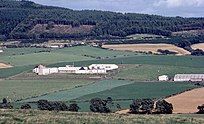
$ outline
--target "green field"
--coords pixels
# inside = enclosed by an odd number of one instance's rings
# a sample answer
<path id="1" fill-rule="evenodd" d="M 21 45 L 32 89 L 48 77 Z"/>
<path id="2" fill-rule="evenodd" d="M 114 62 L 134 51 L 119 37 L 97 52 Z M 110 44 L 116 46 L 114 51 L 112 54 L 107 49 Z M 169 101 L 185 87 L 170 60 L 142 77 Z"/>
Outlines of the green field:
<path id="1" fill-rule="evenodd" d="M 0 123 L 27 123 L 31 124 L 40 123 L 45 123 L 54 124 L 59 123 L 80 124 L 203 124 L 204 122 L 204 115 L 195 115 L 189 114 L 181 115 L 177 114 L 171 115 L 127 115 L 111 114 L 107 114 L 87 113 L 81 113 L 61 112 L 50 112 L 46 111 L 28 110 L 0 110 Z"/>
<path id="2" fill-rule="evenodd" d="M 124 109 L 128 109 L 130 104 L 131 104 L 133 99 L 144 99 L 148 98 L 155 99 L 164 98 L 168 96 L 173 94 L 177 94 L 184 91 L 195 88 L 199 88 L 198 87 L 192 84 L 188 83 L 182 83 L 164 82 L 136 82 L 134 83 L 117 87 L 99 92 L 86 95 L 83 96 L 76 99 L 74 100 L 79 101 L 79 105 L 81 108 L 80 112 L 81 111 L 90 111 L 89 108 L 89 103 L 87 102 L 82 102 L 84 101 L 88 101 L 93 98 L 97 98 L 95 97 L 106 99 L 107 97 L 111 97 L 115 102 L 115 103 L 120 104 L 121 108 Z M 111 108 L 114 110 L 112 111 L 118 110 L 115 108 Z"/>
<path id="3" fill-rule="evenodd" d="M 135 82 L 127 81 L 110 80 L 103 80 L 98 82 L 97 82 L 81 87 L 76 88 L 63 91 L 59 92 L 55 92 L 48 94 L 44 96 L 40 96 L 36 98 L 33 98 L 21 101 L 22 102 L 28 102 L 37 101 L 41 99 L 46 99 L 52 101 L 69 101 L 76 98 L 81 97 L 85 95 L 94 93 L 107 90 L 110 89 L 120 86 L 129 84 Z"/>
<path id="4" fill-rule="evenodd" d="M 57 91 L 61 90 L 70 89 L 80 86 L 89 84 L 94 82 L 90 80 L 62 80 L 58 79 L 56 80 L 6 80 L 0 81 L 0 88 L 1 86 L 0 95 L 0 99 L 7 98 L 12 101 L 28 98 L 35 96 L 42 95 L 48 93 Z"/>
<path id="5" fill-rule="evenodd" d="M 122 52 L 106 50 L 92 47 L 86 46 L 77 46 L 79 47 L 75 47 L 60 49 L 51 49 L 50 52 L 38 52 L 43 50 L 45 51 L 50 49 L 44 48 L 30 48 L 30 50 L 27 49 L 29 48 L 19 48 L 15 50 L 16 49 L 5 49 L 5 53 L 1 56 L 0 57 L 0 62 L 3 62 L 8 63 L 14 66 L 34 65 L 40 64 L 44 64 L 46 65 L 54 63 L 67 62 L 71 62 L 87 60 L 92 60 L 98 58 L 96 57 L 107 58 L 112 58 L 128 56 L 134 56 L 135 54 L 136 53 L 126 52 Z"/>
<path id="6" fill-rule="evenodd" d="M 130 65 L 126 65 L 121 69 L 119 69 L 118 73 L 113 77 L 116 79 L 125 79 L 129 80 L 146 81 L 154 81 L 158 80 L 158 76 L 163 75 L 167 75 L 171 78 L 173 78 L 175 74 L 192 73 L 202 73 L 204 72 L 204 68 L 199 68 L 199 69 L 194 67 L 190 67 L 174 66 L 155 65 L 136 65 L 132 64 Z"/>

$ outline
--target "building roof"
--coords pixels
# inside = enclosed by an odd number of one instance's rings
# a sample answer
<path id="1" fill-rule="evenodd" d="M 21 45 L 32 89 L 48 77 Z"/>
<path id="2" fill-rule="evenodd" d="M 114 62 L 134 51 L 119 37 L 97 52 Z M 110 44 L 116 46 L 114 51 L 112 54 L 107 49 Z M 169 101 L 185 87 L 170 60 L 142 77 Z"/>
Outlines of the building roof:
<path id="1" fill-rule="evenodd" d="M 204 74 L 178 74 L 176 75 L 175 75 L 174 79 L 204 79 Z"/>

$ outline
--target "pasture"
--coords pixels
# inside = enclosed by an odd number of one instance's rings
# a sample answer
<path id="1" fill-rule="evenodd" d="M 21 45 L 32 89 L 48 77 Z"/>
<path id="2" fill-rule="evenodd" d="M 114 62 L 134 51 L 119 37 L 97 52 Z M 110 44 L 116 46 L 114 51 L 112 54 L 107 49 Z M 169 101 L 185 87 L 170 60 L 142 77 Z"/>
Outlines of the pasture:
<path id="1" fill-rule="evenodd" d="M 133 99 L 137 99 L 148 98 L 157 99 L 164 98 L 168 96 L 173 94 L 177 94 L 184 91 L 195 88 L 199 88 L 198 87 L 192 84 L 183 82 L 185 83 L 161 82 L 135 82 L 133 83 L 109 89 L 103 91 L 85 95 L 76 99 L 75 100 L 80 102 L 79 106 L 80 105 L 82 106 L 82 110 L 80 111 L 86 111 L 89 109 L 88 103 L 84 103 L 79 101 L 88 101 L 91 99 L 96 97 L 106 99 L 107 97 L 111 97 L 116 103 L 120 104 L 121 108 L 124 109 L 128 109 Z"/>
<path id="2" fill-rule="evenodd" d="M 187 114 L 181 115 L 177 114 L 171 115 L 128 115 L 110 114 L 90 113 L 84 113 L 78 112 L 80 113 L 64 112 L 53 112 L 46 111 L 30 110 L 0 110 L 0 123 L 4 123 L 8 122 L 13 123 L 28 123 L 32 124 L 39 123 L 48 123 L 52 124 L 59 123 L 75 123 L 79 124 L 83 123 L 88 124 L 122 124 L 126 123 L 131 124 L 173 124 L 177 123 L 182 124 L 200 124 L 204 123 L 204 115 L 197 115 Z"/>
<path id="3" fill-rule="evenodd" d="M 123 44 L 119 45 L 104 45 L 101 47 L 114 50 L 125 51 L 130 51 L 145 52 L 160 53 L 157 50 L 159 49 L 173 51 L 179 53 L 176 55 L 188 55 L 191 53 L 189 52 L 188 51 L 183 49 L 183 48 L 178 47 L 174 45 L 168 44 Z"/>
<path id="4" fill-rule="evenodd" d="M 73 80 L 69 79 L 70 80 L 62 80 L 58 79 L 56 80 L 4 80 L 0 81 L 0 88 L 1 86 L 0 95 L 0 99 L 7 98 L 9 99 L 7 100 L 13 101 L 28 98 L 45 94 L 50 93 L 56 92 L 57 91 L 71 89 L 77 87 L 78 87 L 89 84 L 95 82 L 91 80 L 76 80 L 78 79 Z"/>
<path id="5" fill-rule="evenodd" d="M 158 76 L 163 75 L 167 75 L 171 78 L 173 78 L 175 74 L 190 73 L 202 73 L 204 72 L 204 68 L 200 68 L 188 67 L 177 66 L 159 65 L 145 65 L 139 64 L 141 65 L 134 64 L 131 64 L 127 65 L 122 65 L 122 67 L 118 69 L 120 70 L 118 71 L 117 71 L 116 75 L 113 76 L 114 79 L 124 79 L 129 80 L 146 81 L 157 81 Z"/>

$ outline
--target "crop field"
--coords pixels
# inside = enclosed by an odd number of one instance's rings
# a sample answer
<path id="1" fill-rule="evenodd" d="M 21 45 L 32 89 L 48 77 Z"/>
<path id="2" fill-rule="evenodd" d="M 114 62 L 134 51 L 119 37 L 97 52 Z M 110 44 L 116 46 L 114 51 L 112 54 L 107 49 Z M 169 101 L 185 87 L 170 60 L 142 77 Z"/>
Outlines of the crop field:
<path id="1" fill-rule="evenodd" d="M 58 79 L 56 80 L 4 80 L 0 81 L 0 88 L 1 86 L 0 95 L 0 99 L 7 98 L 11 101 L 28 98 L 30 97 L 42 95 L 47 93 L 54 92 L 62 90 L 72 89 L 73 88 L 78 87 L 89 84 L 89 83 L 93 83 L 95 81 L 87 80 L 66 80 L 62 80 Z"/>
<path id="2" fill-rule="evenodd" d="M 28 48 L 22 48 L 17 49 L 17 51 L 14 55 L 15 50 L 13 49 L 6 49 L 4 55 L 2 56 L 0 56 L 0 61 L 3 62 L 8 63 L 14 66 L 34 65 L 41 64 L 49 64 L 63 62 L 71 62 L 87 60 L 92 60 L 97 58 L 98 57 L 110 58 L 126 56 L 133 56 L 136 54 L 129 52 L 121 52 L 106 50 L 101 49 L 87 46 L 79 46 L 81 47 L 76 47 L 60 49 L 52 50 L 49 52 L 39 52 L 40 50 L 42 51 L 42 49 L 36 48 L 30 48 L 32 49 L 24 53 L 27 49 Z M 48 50 L 46 47 L 44 50 Z"/>
<path id="3" fill-rule="evenodd" d="M 125 81 L 111 80 L 104 80 L 102 81 L 96 82 L 82 87 L 78 87 L 73 89 L 70 89 L 59 92 L 55 92 L 42 96 L 21 101 L 22 102 L 28 102 L 37 101 L 41 99 L 46 99 L 52 101 L 69 101 L 85 95 L 95 93 L 106 90 L 114 88 L 120 86 L 129 84 L 134 82 L 129 81 Z"/>
<path id="4" fill-rule="evenodd" d="M 159 49 L 173 51 L 179 53 L 176 55 L 187 55 L 191 53 L 189 52 L 186 50 L 185 50 L 182 48 L 169 44 L 123 44 L 121 45 L 103 45 L 103 48 L 106 48 L 114 50 L 127 51 L 132 51 L 143 52 L 147 52 L 158 53 L 157 50 Z"/>
<path id="5" fill-rule="evenodd" d="M 169 115 L 128 115 L 110 114 L 90 113 L 86 113 L 58 112 L 51 112 L 47 111 L 27 110 L 0 110 L 0 123 L 8 123 L 6 122 L 13 123 L 26 123 L 33 124 L 41 122 L 39 123 L 48 123 L 52 124 L 59 123 L 71 123 L 82 124 L 80 123 L 89 124 L 122 124 L 126 123 L 131 124 L 173 124 L 177 123 L 182 124 L 200 124 L 204 123 L 204 115 L 197 115 L 189 114 L 181 115 L 177 114 Z"/>
<path id="6" fill-rule="evenodd" d="M 174 105 L 174 113 L 193 113 L 197 112 L 197 107 L 198 105 L 202 105 L 204 102 L 204 88 L 199 88 L 197 89 L 196 89 L 189 91 L 183 93 L 166 99 L 166 100 Z M 186 104 L 183 104 L 184 103 Z"/>
<path id="7" fill-rule="evenodd" d="M 172 78 L 173 78 L 175 74 L 190 73 L 202 73 L 204 72 L 204 68 L 195 68 L 191 67 L 173 66 L 155 65 L 140 65 L 132 64 L 130 65 L 124 65 L 122 66 L 114 77 L 116 79 L 125 79 L 129 80 L 146 81 L 154 81 L 158 80 L 157 77 L 161 75 L 167 75 Z"/>
<path id="8" fill-rule="evenodd" d="M 100 92 L 90 94 L 80 97 L 75 100 L 80 101 L 87 101 L 91 99 L 96 97 L 106 99 L 107 97 L 111 97 L 114 100 L 119 104 L 120 104 L 122 109 L 127 109 L 131 103 L 131 100 L 135 99 L 150 98 L 156 99 L 163 98 L 164 98 L 170 95 L 179 93 L 190 89 L 197 88 L 199 87 L 189 83 L 182 83 L 164 82 L 136 82 L 134 83 L 133 83 L 117 87 L 110 89 L 105 90 Z M 82 106 L 82 111 L 85 110 L 85 111 L 89 109 L 85 108 L 88 106 L 86 102 L 84 106 L 82 102 L 80 105 Z"/>
<path id="9" fill-rule="evenodd" d="M 195 44 L 191 46 L 194 50 L 197 49 L 199 49 L 204 50 L 204 43 L 198 43 L 200 44 Z"/>

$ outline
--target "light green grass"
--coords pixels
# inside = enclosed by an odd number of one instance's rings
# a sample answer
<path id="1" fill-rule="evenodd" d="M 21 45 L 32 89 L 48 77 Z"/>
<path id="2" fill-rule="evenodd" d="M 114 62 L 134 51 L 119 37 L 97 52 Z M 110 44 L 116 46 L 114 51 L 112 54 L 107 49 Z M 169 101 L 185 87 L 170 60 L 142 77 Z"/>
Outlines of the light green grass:
<path id="1" fill-rule="evenodd" d="M 110 80 L 103 80 L 92 84 L 90 84 L 85 86 L 72 89 L 59 92 L 51 93 L 44 96 L 40 96 L 36 98 L 32 98 L 27 100 L 20 101 L 23 102 L 28 102 L 37 101 L 41 99 L 46 99 L 52 101 L 67 101 L 81 97 L 85 95 L 94 93 L 106 90 L 111 89 L 115 87 L 116 87 L 132 83 L 134 83 L 130 81 L 126 81 Z"/>
<path id="2" fill-rule="evenodd" d="M 28 110 L 0 110 L 0 123 L 30 123 L 28 124 L 45 123 L 54 124 L 58 123 L 79 124 L 203 124 L 204 122 L 204 115 L 191 115 L 193 114 L 179 115 L 176 114 L 172 115 L 128 115 L 110 114 L 84 113 L 78 112 L 80 113 L 62 112 L 50 112 L 46 111 Z"/>
<path id="3" fill-rule="evenodd" d="M 128 79 L 140 81 L 151 81 L 158 80 L 158 76 L 163 75 L 167 75 L 172 78 L 173 78 L 175 74 L 180 74 L 187 73 L 185 74 L 192 73 L 199 74 L 204 72 L 204 68 L 195 68 L 191 67 L 173 66 L 155 65 L 126 65 L 125 67 L 119 70 L 117 75 L 114 76 L 114 78 L 119 79 Z"/>
<path id="4" fill-rule="evenodd" d="M 0 95 L 0 99 L 7 97 L 13 101 L 21 99 L 24 99 L 28 97 L 36 96 L 56 91 L 68 89 L 71 89 L 77 86 L 85 85 L 94 82 L 90 80 L 63 80 L 57 79 L 59 80 L 6 80 L 0 81 L 0 88 L 1 86 Z"/>

